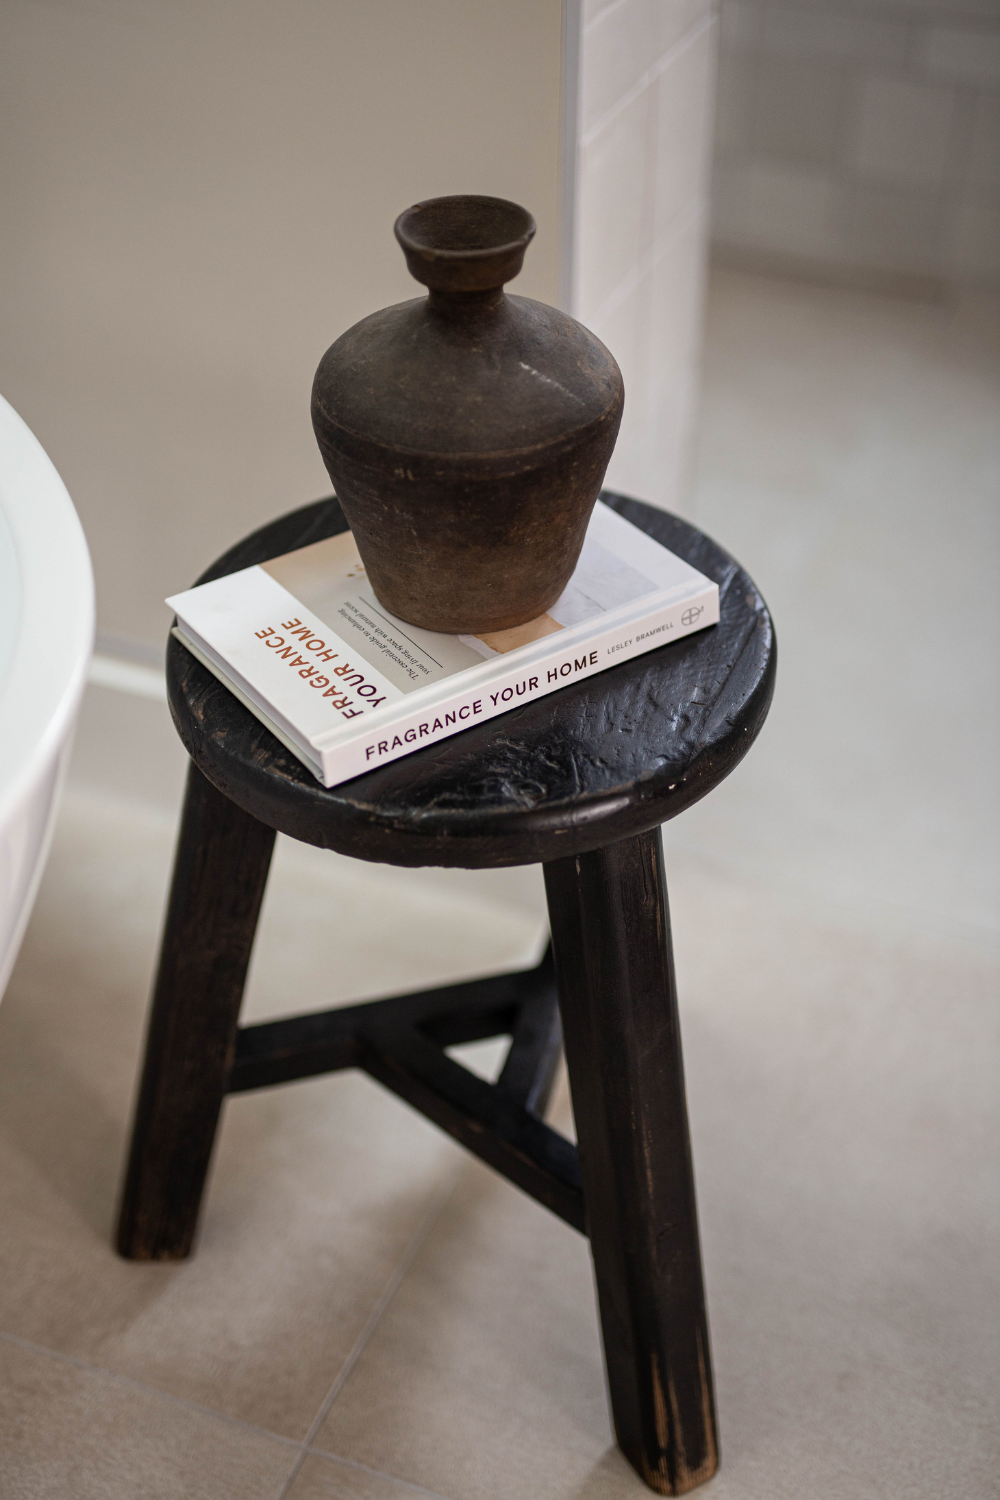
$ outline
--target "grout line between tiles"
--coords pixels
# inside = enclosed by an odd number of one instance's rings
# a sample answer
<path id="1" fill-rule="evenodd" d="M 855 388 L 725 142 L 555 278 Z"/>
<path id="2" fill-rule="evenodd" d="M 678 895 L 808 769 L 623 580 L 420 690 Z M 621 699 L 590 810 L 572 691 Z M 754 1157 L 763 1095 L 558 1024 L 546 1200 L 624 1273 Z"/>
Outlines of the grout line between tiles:
<path id="1" fill-rule="evenodd" d="M 584 34 L 590 33 L 612 13 L 626 4 L 629 0 L 610 0 L 599 12 L 586 22 L 584 29 Z"/>
<path id="2" fill-rule="evenodd" d="M 308 1455 L 313 1455 L 354 1471 L 387 1480 L 392 1483 L 418 1495 L 428 1497 L 428 1500 L 452 1500 L 436 1491 L 432 1491 L 420 1485 L 361 1463 L 313 1446 L 308 1451 Z M 283 1500 L 280 1495 L 277 1500 Z"/>
<path id="3" fill-rule="evenodd" d="M 387 1480 L 396 1485 L 432 1500 L 451 1500 L 447 1496 L 343 1456 L 319 1448 L 308 1448 L 305 1441 L 297 1440 L 219 1410 L 177 1395 L 81 1358 L 1 1330 L 0 1341 L 48 1359 L 107 1379 L 119 1385 L 179 1407 L 269 1439 L 300 1451 L 296 1472 L 310 1453 L 346 1468 Z M 454 1187 L 454 1182 L 439 1196 L 439 1203 L 430 1205 L 440 1211 Z M 276 1500 L 282 1500 L 287 1491 L 287 1481 Z"/>
<path id="4" fill-rule="evenodd" d="M 664 52 L 654 64 L 585 130 L 581 132 L 578 143 L 580 149 L 586 148 L 621 114 L 649 87 L 695 42 L 716 23 L 716 15 L 710 11 L 693 25 Z"/>
<path id="5" fill-rule="evenodd" d="M 612 315 L 635 290 L 641 281 L 663 258 L 675 245 L 682 235 L 706 213 L 707 204 L 701 199 L 697 198 L 688 202 L 677 216 L 655 238 L 652 244 L 613 289 L 595 311 L 588 315 L 588 325 L 592 328 L 600 327 L 602 320 Z"/>
<path id="6" fill-rule="evenodd" d="M 395 1268 L 345 1359 L 326 1396 L 321 1404 L 304 1440 L 297 1458 L 276 1500 L 284 1500 L 297 1476 L 323 1423 L 402 1282 L 423 1246 L 433 1226 L 455 1188 L 458 1178 L 457 1170 L 432 1199 L 406 1250 Z"/>
<path id="7" fill-rule="evenodd" d="M 0 1341 L 84 1371 L 101 1376 L 126 1388 L 147 1394 L 190 1411 L 216 1419 L 249 1432 L 272 1439 L 286 1446 L 301 1450 L 305 1446 L 302 1442 L 219 1410 L 177 1395 L 129 1376 L 13 1334 L 0 1329 Z"/>

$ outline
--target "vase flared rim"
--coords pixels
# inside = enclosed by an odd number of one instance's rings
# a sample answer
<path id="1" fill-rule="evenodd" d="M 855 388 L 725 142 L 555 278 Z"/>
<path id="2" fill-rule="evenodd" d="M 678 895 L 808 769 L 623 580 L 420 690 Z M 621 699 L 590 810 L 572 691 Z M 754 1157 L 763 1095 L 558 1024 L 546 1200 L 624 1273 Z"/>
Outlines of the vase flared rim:
<path id="1" fill-rule="evenodd" d="M 434 290 L 498 288 L 519 274 L 525 252 L 536 231 L 535 219 L 525 208 L 509 200 L 480 195 L 454 195 L 421 201 L 398 215 L 393 231 L 406 257 L 408 268 L 417 280 Z"/>

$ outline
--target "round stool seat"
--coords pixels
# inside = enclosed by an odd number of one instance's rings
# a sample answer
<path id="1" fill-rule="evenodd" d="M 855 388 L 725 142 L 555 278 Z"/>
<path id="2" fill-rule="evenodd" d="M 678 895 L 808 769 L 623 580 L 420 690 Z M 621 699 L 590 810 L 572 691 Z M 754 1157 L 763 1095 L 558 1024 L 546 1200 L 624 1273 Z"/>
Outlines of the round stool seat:
<path id="1" fill-rule="evenodd" d="M 404 866 L 492 867 L 548 861 L 597 849 L 656 827 L 708 793 L 743 758 L 762 726 L 772 697 L 776 658 L 774 631 L 765 603 L 748 574 L 708 536 L 676 516 L 607 492 L 606 503 L 716 582 L 720 588 L 721 623 L 578 682 L 328 790 L 172 636 L 167 657 L 169 702 L 178 731 L 195 765 L 224 795 L 261 822 L 299 840 L 362 859 Z M 347 529 L 339 504 L 332 498 L 306 506 L 263 527 L 233 547 L 197 580 L 203 583 L 327 538 Z"/>

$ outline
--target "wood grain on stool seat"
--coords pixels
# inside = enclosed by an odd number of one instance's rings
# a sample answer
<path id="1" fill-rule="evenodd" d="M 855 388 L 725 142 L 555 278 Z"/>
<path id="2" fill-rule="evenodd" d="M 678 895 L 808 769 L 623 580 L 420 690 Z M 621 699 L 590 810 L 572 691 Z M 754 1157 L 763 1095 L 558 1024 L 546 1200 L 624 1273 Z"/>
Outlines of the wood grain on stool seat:
<path id="1" fill-rule="evenodd" d="M 409 866 L 494 867 L 539 862 L 600 848 L 611 841 L 654 828 L 705 795 L 741 760 L 763 724 L 772 695 L 776 656 L 770 616 L 753 581 L 721 548 L 689 523 L 642 503 L 605 493 L 611 506 L 720 585 L 720 624 L 604 671 L 328 790 L 179 643 L 171 638 L 167 663 L 170 706 L 179 733 L 196 765 L 225 795 L 261 821 L 295 838 L 366 860 Z M 338 503 L 332 498 L 305 507 L 261 529 L 234 547 L 198 580 L 202 583 L 305 546 L 347 529 Z"/>

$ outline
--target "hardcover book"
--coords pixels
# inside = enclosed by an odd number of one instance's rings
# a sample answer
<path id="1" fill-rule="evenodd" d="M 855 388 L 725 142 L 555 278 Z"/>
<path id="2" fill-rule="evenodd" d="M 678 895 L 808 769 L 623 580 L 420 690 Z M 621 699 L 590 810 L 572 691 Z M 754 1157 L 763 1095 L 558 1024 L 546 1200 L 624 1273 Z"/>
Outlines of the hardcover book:
<path id="1" fill-rule="evenodd" d="M 350 531 L 172 596 L 165 602 L 177 612 L 174 633 L 328 788 L 543 695 L 719 621 L 718 587 L 706 577 L 599 500 L 570 584 L 549 611 L 524 626 L 480 636 L 450 636 L 413 626 L 389 614 L 374 596 Z"/>

